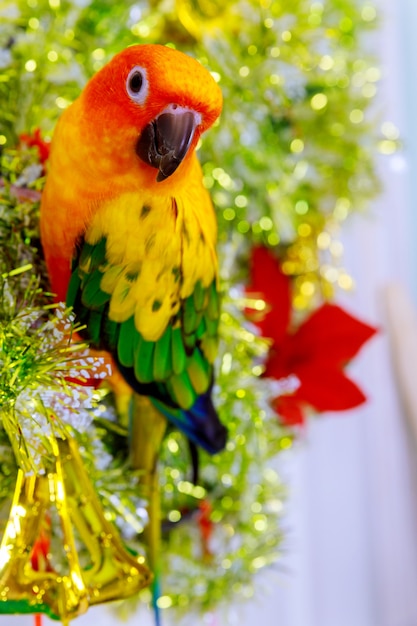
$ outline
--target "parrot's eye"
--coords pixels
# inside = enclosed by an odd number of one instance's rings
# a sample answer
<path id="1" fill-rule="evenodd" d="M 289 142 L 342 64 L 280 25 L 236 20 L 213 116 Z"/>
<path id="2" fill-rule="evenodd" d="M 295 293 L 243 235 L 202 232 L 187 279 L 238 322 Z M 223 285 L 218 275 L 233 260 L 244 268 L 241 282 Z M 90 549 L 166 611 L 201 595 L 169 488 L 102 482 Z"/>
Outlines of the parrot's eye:
<path id="1" fill-rule="evenodd" d="M 143 78 L 141 73 L 140 72 L 136 72 L 130 77 L 129 82 L 129 86 L 131 93 L 138 94 L 140 91 L 142 87 L 143 83 Z"/>
<path id="2" fill-rule="evenodd" d="M 146 98 L 148 90 L 148 83 L 146 75 L 146 70 L 136 65 L 129 73 L 126 82 L 126 89 L 129 96 L 134 102 L 139 104 L 143 104 Z"/>

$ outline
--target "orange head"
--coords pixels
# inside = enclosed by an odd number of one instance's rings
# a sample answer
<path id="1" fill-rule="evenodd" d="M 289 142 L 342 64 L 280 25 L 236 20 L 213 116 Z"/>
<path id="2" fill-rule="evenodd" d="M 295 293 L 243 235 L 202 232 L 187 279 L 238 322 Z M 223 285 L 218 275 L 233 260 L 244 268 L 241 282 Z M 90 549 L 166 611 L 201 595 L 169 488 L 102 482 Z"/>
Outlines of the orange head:
<path id="1" fill-rule="evenodd" d="M 80 122 L 88 145 L 97 147 L 99 160 L 109 159 L 117 172 L 145 165 L 145 170 L 151 179 L 161 182 L 167 179 L 192 152 L 201 134 L 212 125 L 220 113 L 222 104 L 221 92 L 211 75 L 199 62 L 180 52 L 161 45 L 134 45 L 119 53 L 90 80 L 79 99 L 81 110 Z"/>

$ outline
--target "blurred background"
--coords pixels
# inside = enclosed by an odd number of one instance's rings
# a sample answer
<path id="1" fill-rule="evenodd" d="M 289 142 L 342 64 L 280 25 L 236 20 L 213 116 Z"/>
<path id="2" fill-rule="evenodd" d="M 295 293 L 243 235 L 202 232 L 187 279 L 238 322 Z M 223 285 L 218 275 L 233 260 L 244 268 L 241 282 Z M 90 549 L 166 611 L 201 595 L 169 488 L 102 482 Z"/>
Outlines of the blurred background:
<path id="1" fill-rule="evenodd" d="M 337 299 L 347 310 L 379 328 L 379 333 L 348 369 L 353 380 L 358 381 L 368 397 L 367 404 L 354 410 L 310 420 L 293 448 L 278 457 L 279 471 L 287 482 L 290 493 L 283 525 L 286 536 L 283 559 L 274 568 L 263 570 L 258 577 L 255 596 L 246 603 L 185 620 L 217 626 L 230 624 L 276 626 L 417 626 L 417 443 L 414 419 L 417 413 L 413 395 L 413 383 L 417 370 L 417 351 L 412 350 L 417 341 L 417 324 L 414 303 L 417 299 L 417 155 L 417 40 L 415 34 L 417 7 L 415 0 L 378 0 L 382 20 L 380 28 L 370 36 L 369 46 L 377 54 L 382 73 L 378 96 L 374 102 L 375 114 L 392 121 L 400 131 L 403 148 L 392 154 L 377 156 L 377 167 L 383 186 L 382 192 L 365 213 L 351 215 L 342 230 L 346 266 L 356 282 L 356 290 Z M 92 609 L 75 623 L 86 626 L 96 620 L 103 626 L 117 623 L 115 616 L 109 608 Z M 31 616 L 0 616 L 0 625 L 25 626 L 34 623 Z M 130 626 L 152 624 L 151 617 L 142 611 L 125 622 Z"/>

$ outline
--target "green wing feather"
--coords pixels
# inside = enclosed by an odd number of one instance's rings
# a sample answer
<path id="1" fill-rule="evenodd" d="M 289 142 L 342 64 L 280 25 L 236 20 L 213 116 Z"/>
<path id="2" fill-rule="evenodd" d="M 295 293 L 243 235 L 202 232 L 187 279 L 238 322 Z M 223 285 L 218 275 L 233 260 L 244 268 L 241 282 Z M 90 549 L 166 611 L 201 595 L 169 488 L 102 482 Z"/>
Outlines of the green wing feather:
<path id="1" fill-rule="evenodd" d="M 198 395 L 193 386 L 187 370 L 184 370 L 181 374 L 172 376 L 166 383 L 171 398 L 182 408 L 190 408 L 194 403 Z"/>
<path id="2" fill-rule="evenodd" d="M 153 379 L 158 382 L 167 380 L 173 374 L 172 355 L 172 326 L 169 325 L 159 341 L 155 343 L 155 348 L 153 362 Z"/>
<path id="3" fill-rule="evenodd" d="M 153 365 L 154 361 L 156 342 L 151 342 L 146 340 L 139 334 L 136 329 L 134 331 L 135 335 L 130 338 L 132 342 L 136 336 L 137 345 L 134 351 L 134 373 L 136 378 L 139 383 L 148 384 L 154 382 L 154 369 Z"/>
<path id="4" fill-rule="evenodd" d="M 181 373 L 185 368 L 187 359 L 185 346 L 183 340 L 182 329 L 178 326 L 172 330 L 171 343 L 171 349 L 172 365 L 173 373 L 177 375 Z"/>
<path id="5" fill-rule="evenodd" d="M 209 363 L 200 351 L 197 349 L 189 360 L 186 370 L 189 376 L 193 388 L 198 395 L 204 394 L 211 382 L 211 368 Z"/>
<path id="6" fill-rule="evenodd" d="M 75 262 L 67 296 L 68 305 L 73 306 L 80 322 L 86 325 L 86 334 L 94 347 L 108 349 L 123 367 L 133 371 L 134 377 L 141 386 L 156 383 L 164 385 L 173 402 L 181 408 L 188 409 L 193 405 L 197 397 L 208 390 L 212 381 L 212 366 L 217 350 L 217 335 L 219 316 L 219 296 L 215 280 L 206 288 L 201 280 L 197 280 L 192 294 L 179 302 L 180 306 L 156 341 L 147 341 L 138 330 L 134 314 L 120 322 L 112 319 L 110 308 L 111 299 L 115 291 L 122 297 L 128 297 L 130 285 L 140 278 L 139 271 L 134 275 L 125 267 L 116 266 L 109 263 L 106 253 L 106 240 L 103 236 L 96 244 L 84 242 L 81 246 L 78 262 Z M 113 292 L 108 292 L 108 284 L 113 284 Z M 159 310 L 155 304 L 152 309 Z"/>
<path id="7" fill-rule="evenodd" d="M 133 367 L 135 362 L 134 353 L 133 337 L 135 336 L 135 329 L 134 320 L 133 316 L 122 323 L 118 324 L 119 328 L 119 333 L 117 343 L 117 357 L 120 363 L 125 367 Z M 115 344 L 109 344 L 114 349 Z"/>

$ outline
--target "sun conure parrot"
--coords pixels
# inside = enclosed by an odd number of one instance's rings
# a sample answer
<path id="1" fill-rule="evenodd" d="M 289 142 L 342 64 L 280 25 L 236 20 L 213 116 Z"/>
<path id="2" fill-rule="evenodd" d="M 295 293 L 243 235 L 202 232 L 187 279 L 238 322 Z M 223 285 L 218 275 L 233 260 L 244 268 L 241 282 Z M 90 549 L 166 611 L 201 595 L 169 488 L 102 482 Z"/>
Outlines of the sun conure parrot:
<path id="1" fill-rule="evenodd" d="M 90 80 L 79 97 L 63 113 L 56 127 L 51 145 L 46 184 L 41 201 L 41 237 L 53 293 L 72 307 L 92 347 L 109 352 L 118 370 L 133 391 L 132 455 L 136 465 L 154 476 L 158 448 L 165 428 L 165 418 L 185 433 L 190 441 L 215 454 L 225 446 L 226 430 L 219 420 L 211 400 L 219 314 L 218 270 L 216 252 L 216 218 L 195 152 L 201 134 L 213 124 L 220 114 L 222 101 L 220 89 L 208 71 L 197 61 L 178 51 L 159 45 L 134 45 L 119 53 Z M 156 497 L 153 493 L 153 517 L 157 517 Z"/>

